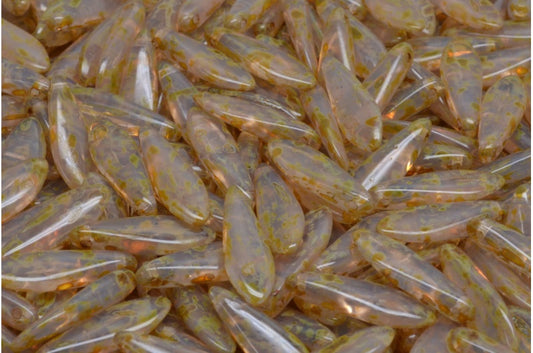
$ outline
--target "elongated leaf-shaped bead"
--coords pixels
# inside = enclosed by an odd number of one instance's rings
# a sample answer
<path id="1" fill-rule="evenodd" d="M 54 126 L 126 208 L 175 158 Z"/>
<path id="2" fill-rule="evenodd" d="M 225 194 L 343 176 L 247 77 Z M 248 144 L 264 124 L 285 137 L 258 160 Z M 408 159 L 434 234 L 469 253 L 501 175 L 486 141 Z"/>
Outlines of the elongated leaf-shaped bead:
<path id="1" fill-rule="evenodd" d="M 321 15 L 322 22 L 324 23 L 324 30 L 320 53 L 320 66 L 321 66 L 325 56 L 330 54 L 343 64 L 346 69 L 350 71 L 352 75 L 356 73 L 356 65 L 357 65 L 354 47 L 353 38 L 351 34 L 345 12 L 342 8 L 337 8 L 332 11 L 324 11 Z"/>
<path id="2" fill-rule="evenodd" d="M 425 330 L 418 338 L 412 347 L 409 353 L 451 353 L 448 349 L 446 339 L 449 332 L 453 329 L 457 327 L 457 325 L 442 317 L 435 323 L 435 324 Z"/>
<path id="3" fill-rule="evenodd" d="M 329 98 L 341 131 L 346 139 L 359 149 L 368 152 L 373 151 L 381 145 L 382 130 L 381 115 L 378 107 L 372 98 L 357 79 L 350 74 L 342 65 L 339 61 L 328 55 L 322 61 L 321 72 L 324 78 Z"/>
<path id="4" fill-rule="evenodd" d="M 343 142 L 343 137 L 341 134 L 337 121 L 330 104 L 326 91 L 319 84 L 312 89 L 301 93 L 302 104 L 315 130 L 319 135 L 323 145 L 331 159 L 335 160 L 341 167 L 345 169 L 349 167 L 349 162 Z"/>
<path id="5" fill-rule="evenodd" d="M 526 92 L 520 79 L 515 76 L 506 76 L 495 83 L 484 95 L 481 107 L 481 117 L 478 136 L 479 142 L 479 155 L 482 162 L 487 163 L 497 158 L 503 149 L 503 144 L 511 135 L 517 127 L 523 115 L 526 108 Z"/>
<path id="6" fill-rule="evenodd" d="M 422 327 L 430 325 L 435 321 L 435 314 L 408 296 L 395 289 L 374 283 L 336 275 L 307 272 L 299 275 L 292 281 L 298 295 L 310 298 L 313 302 L 321 303 L 336 312 L 378 325 L 386 322 L 393 327 Z"/>
<path id="7" fill-rule="evenodd" d="M 172 216 L 145 216 L 141 217 L 133 217 L 105 220 L 77 228 L 69 237 L 75 246 L 102 250 L 111 247 L 144 258 L 153 258 L 159 255 L 165 255 L 204 245 L 214 240 L 215 234 L 208 229 L 194 230 L 185 226 Z"/>
<path id="8" fill-rule="evenodd" d="M 217 87 L 239 90 L 252 90 L 255 86 L 255 82 L 251 75 L 240 66 L 229 58 L 218 51 L 207 46 L 183 34 L 167 29 L 156 33 L 155 40 L 159 49 L 163 50 L 169 57 L 173 61 L 179 64 L 181 67 L 192 75 L 205 81 Z"/>
<path id="9" fill-rule="evenodd" d="M 531 270 L 531 251 L 530 238 L 498 222 L 491 219 L 484 219 L 473 222 L 470 226 L 469 232 L 473 237 L 477 244 L 485 248 L 494 252 L 507 263 L 514 267 L 518 268 L 520 272 L 529 273 Z"/>
<path id="10" fill-rule="evenodd" d="M 37 310 L 34 305 L 25 298 L 15 292 L 4 289 L 2 291 L 2 322 L 8 326 L 17 330 L 23 330 L 38 319 Z"/>
<path id="11" fill-rule="evenodd" d="M 504 205 L 505 212 L 506 212 L 503 223 L 509 227 L 514 229 L 527 236 L 531 236 L 531 221 L 530 217 L 531 209 L 531 183 L 525 183 L 516 188 L 512 196 Z"/>
<path id="12" fill-rule="evenodd" d="M 321 207 L 306 214 L 306 219 L 303 243 L 296 253 L 288 255 L 280 255 L 275 258 L 275 265 L 276 277 L 272 292 L 266 301 L 257 307 L 263 311 L 263 312 L 272 317 L 277 315 L 287 306 L 294 295 L 294 291 L 288 286 L 287 281 L 291 275 L 296 274 L 309 268 L 311 265 L 326 247 L 331 235 L 332 219 L 331 213 L 326 207 Z"/>
<path id="13" fill-rule="evenodd" d="M 502 176 L 505 180 L 505 184 L 511 184 L 530 177 L 531 171 L 531 149 L 529 148 L 525 150 L 505 156 L 485 165 L 477 170 L 480 171 Z"/>
<path id="14" fill-rule="evenodd" d="M 419 119 L 414 122 L 395 135 L 365 160 L 354 173 L 353 175 L 356 180 L 360 181 L 363 186 L 367 190 L 378 184 L 391 180 L 399 179 L 405 176 L 419 156 L 423 146 L 426 141 L 432 125 L 428 119 Z"/>
<path id="15" fill-rule="evenodd" d="M 11 167 L 17 166 L 21 162 L 30 159 L 45 159 L 46 155 L 46 143 L 42 125 L 36 117 L 30 117 L 29 118 L 22 120 L 2 142 L 2 169 L 6 170 Z"/>
<path id="16" fill-rule="evenodd" d="M 104 213 L 103 203 L 109 196 L 106 190 L 99 186 L 87 186 L 68 191 L 53 198 L 20 214 L 3 227 L 2 254 L 5 257 L 13 254 L 41 250 L 58 249 L 66 243 L 69 232 L 78 226 L 98 220 Z"/>
<path id="17" fill-rule="evenodd" d="M 77 352 L 81 353 L 107 350 L 110 351 L 116 350 L 118 347 L 113 340 L 115 333 L 122 331 L 128 331 L 135 335 L 140 335 L 147 334 L 157 326 L 169 312 L 171 305 L 170 301 L 166 298 L 162 297 L 149 297 L 145 298 L 125 301 L 110 307 L 97 315 L 86 321 L 81 323 L 53 339 L 40 348 L 38 352 L 42 353 L 61 352 Z"/>
<path id="18" fill-rule="evenodd" d="M 388 0 L 375 2 L 369 1 L 366 5 L 370 14 L 378 20 L 386 25 L 412 33 L 422 32 L 426 28 L 428 19 L 422 11 L 423 8 L 419 7 L 417 2 L 411 0 L 405 1 Z"/>
<path id="19" fill-rule="evenodd" d="M 382 126 L 380 110 L 372 98 L 357 79 L 334 57 L 328 55 L 322 58 L 320 71 L 323 76 L 330 101 L 341 131 L 346 139 L 362 151 L 369 152 L 375 150 L 380 146 L 382 137 Z"/>
<path id="20" fill-rule="evenodd" d="M 172 214 L 186 223 L 195 226 L 201 226 L 206 222 L 209 215 L 207 191 L 203 182 L 194 171 L 185 150 L 177 148 L 153 130 L 144 130 L 139 137 L 144 161 L 151 181 L 158 199 Z"/>
<path id="21" fill-rule="evenodd" d="M 151 353 L 155 352 L 162 353 L 184 353 L 188 352 L 195 353 L 207 353 L 207 350 L 197 348 L 197 347 L 186 344 L 180 341 L 178 342 L 168 339 L 166 339 L 151 335 L 137 335 L 133 333 L 123 331 L 116 334 L 113 339 L 115 345 L 121 349 L 121 351 L 126 351 L 132 353 Z"/>
<path id="22" fill-rule="evenodd" d="M 523 308 L 530 309 L 530 301 L 529 288 L 517 275 L 502 262 L 498 259 L 494 253 L 480 247 L 470 240 L 466 243 L 465 250 L 469 257 L 474 261 L 476 265 L 482 272 L 485 277 L 489 280 L 496 290 L 512 304 Z"/>
<path id="23" fill-rule="evenodd" d="M 499 50 L 481 56 L 481 60 L 483 77 L 483 86 L 486 88 L 491 86 L 503 77 L 510 75 L 517 75 L 521 77 L 526 75 L 531 69 L 531 54 L 527 47 L 523 46 L 519 47 Z"/>
<path id="24" fill-rule="evenodd" d="M 83 287 L 97 279 L 108 272 L 120 269 L 135 269 L 137 262 L 133 256 L 115 251 L 55 250 L 51 251 L 38 251 L 21 254 L 15 254 L 3 259 L 2 287 L 19 291 L 45 292 Z"/>
<path id="25" fill-rule="evenodd" d="M 101 22 L 118 8 L 125 1 L 121 0 L 99 0 L 88 3 L 82 2 L 72 2 L 68 0 L 61 0 L 49 5 L 45 11 L 40 17 L 34 35 L 38 40 L 42 42 L 48 47 L 60 46 L 74 40 L 86 31 L 89 27 Z"/>
<path id="26" fill-rule="evenodd" d="M 37 97 L 42 97 L 44 98 L 50 86 L 49 80 L 42 75 L 5 57 L 2 57 L 2 93 L 24 98 Z"/>
<path id="27" fill-rule="evenodd" d="M 473 328 L 497 340 L 503 344 L 514 349 L 517 347 L 517 338 L 509 314 L 506 304 L 488 280 L 480 274 L 471 259 L 461 250 L 454 245 L 450 244 L 446 244 L 440 248 L 440 261 L 445 275 L 455 284 L 464 291 L 476 308 L 483 308 L 483 310 L 475 310 L 473 319 L 467 322 L 468 327 Z"/>
<path id="28" fill-rule="evenodd" d="M 374 99 L 381 110 L 385 108 L 397 89 L 403 81 L 413 61 L 413 50 L 410 44 L 403 42 L 391 48 L 365 80 L 362 85 Z"/>
<path id="29" fill-rule="evenodd" d="M 438 270 L 406 246 L 399 242 L 377 233 L 366 230 L 360 230 L 356 242 L 358 249 L 365 258 L 379 272 L 387 276 L 393 284 L 455 321 L 463 322 L 473 317 L 474 308 L 469 298 L 456 286 L 451 282 Z"/>
<path id="30" fill-rule="evenodd" d="M 38 193 L 41 189 L 48 173 L 48 164 L 46 160 L 42 159 L 30 159 L 22 162 L 18 165 L 2 170 L 2 223 L 5 223 L 14 217 L 34 200 Z"/>
<path id="31" fill-rule="evenodd" d="M 110 122 L 103 121 L 93 126 L 89 133 L 90 154 L 98 169 L 111 184 L 117 193 L 125 199 L 134 212 L 140 215 L 148 215 L 156 213 L 156 203 L 154 193 L 148 176 L 140 154 L 138 145 L 134 139 L 128 135 L 127 131 Z"/>
<path id="32" fill-rule="evenodd" d="M 500 189 L 504 184 L 502 177 L 485 172 L 468 170 L 452 170 L 450 171 L 445 171 L 426 173 L 414 176 L 406 177 L 376 185 L 372 190 L 380 207 L 399 208 L 406 206 L 414 206 L 426 204 L 439 203 L 469 201 L 473 201 L 481 199 Z"/>
<path id="33" fill-rule="evenodd" d="M 307 89 L 311 88 L 316 84 L 316 80 L 311 71 L 294 57 L 282 49 L 254 38 L 249 37 L 242 34 L 223 29 L 217 29 L 215 32 L 210 34 L 209 38 L 211 43 L 218 49 L 235 60 L 242 63 L 244 67 L 254 75 L 274 85 L 293 87 L 299 89 Z"/>
<path id="34" fill-rule="evenodd" d="M 167 118 L 129 101 L 120 96 L 92 88 L 78 87 L 73 87 L 72 91 L 82 113 L 85 123 L 90 126 L 102 120 L 110 120 L 116 124 L 127 129 L 131 135 L 138 136 L 140 128 L 150 128 L 160 131 L 167 138 L 176 140 L 180 137 L 181 131 L 174 126 Z"/>
<path id="35" fill-rule="evenodd" d="M 203 247 L 177 252 L 143 263 L 136 273 L 138 289 L 141 289 L 140 293 L 146 292 L 152 288 L 172 288 L 180 285 L 185 286 L 200 283 L 222 282 L 228 280 L 224 267 L 224 259 L 221 242 L 217 241 Z"/>
<path id="36" fill-rule="evenodd" d="M 214 0 L 216 1 L 208 0 L 184 0 L 177 13 L 177 29 L 181 32 L 190 32 L 201 26 L 224 2 L 224 0 Z"/>
<path id="37" fill-rule="evenodd" d="M 95 27 L 95 29 L 88 34 L 84 36 L 82 47 L 78 56 L 78 62 L 77 64 L 79 80 L 87 86 L 94 86 L 96 81 L 97 76 L 102 53 L 105 47 L 105 41 L 113 27 L 118 22 L 120 22 L 120 15 L 126 6 L 121 6 L 111 16 Z M 132 2 L 128 5 L 131 6 Z"/>
<path id="38" fill-rule="evenodd" d="M 438 0 L 432 2 L 435 4 L 446 14 L 455 20 L 470 27 L 479 29 L 490 30 L 497 30 L 503 26 L 503 18 L 492 2 L 488 0 L 476 0 L 472 1 L 454 0 Z"/>
<path id="39" fill-rule="evenodd" d="M 187 129 L 186 136 L 201 161 L 206 167 L 217 184 L 220 189 L 224 192 L 232 185 L 236 185 L 251 199 L 253 199 L 253 184 L 250 176 L 240 157 L 237 143 L 229 132 L 224 123 L 219 121 L 215 118 L 211 117 L 199 109 L 195 108 L 190 111 L 187 123 Z"/>
<path id="40" fill-rule="evenodd" d="M 287 331 L 293 334 L 301 340 L 306 346 L 308 348 L 313 351 L 323 347 L 335 340 L 336 336 L 329 328 L 313 319 L 312 319 L 296 310 L 292 309 L 288 309 L 276 317 L 276 321 Z"/>
<path id="41" fill-rule="evenodd" d="M 480 352 L 487 353 L 497 352 L 504 353 L 513 353 L 512 349 L 502 344 L 482 333 L 476 330 L 464 327 L 460 327 L 451 330 L 447 337 L 448 350 L 452 351 L 456 351 L 468 353 Z"/>
<path id="42" fill-rule="evenodd" d="M 280 1 L 283 13 L 282 17 L 284 20 L 292 42 L 299 59 L 309 68 L 314 72 L 317 72 L 318 60 L 318 56 L 315 45 L 313 36 L 313 32 L 310 13 L 312 10 L 310 6 L 306 1 L 298 0 L 291 0 L 287 1 Z"/>
<path id="43" fill-rule="evenodd" d="M 237 291 L 248 302 L 254 305 L 263 303 L 271 293 L 274 284 L 275 276 L 274 262 L 271 251 L 264 242 L 264 236 L 248 199 L 237 187 L 233 186 L 228 189 L 224 203 L 224 226 L 223 237 L 225 268 L 231 283 Z"/>
<path id="44" fill-rule="evenodd" d="M 55 308 L 23 330 L 12 344 L 13 347 L 20 350 L 34 346 L 46 341 L 52 337 L 65 331 L 76 325 L 80 321 L 90 317 L 119 302 L 135 289 L 135 276 L 130 270 L 118 270 L 110 273 L 93 282 L 72 297 Z"/>
<path id="45" fill-rule="evenodd" d="M 269 246 L 273 254 L 288 254 L 293 253 L 298 250 L 302 242 L 304 231 L 304 214 L 302 209 L 292 192 L 283 180 L 276 172 L 273 168 L 267 165 L 262 165 L 254 172 L 255 199 L 259 225 L 262 231 L 265 243 Z"/>
<path id="46" fill-rule="evenodd" d="M 391 344 L 396 334 L 395 330 L 387 326 L 372 326 L 374 327 L 364 328 L 355 332 L 354 334 L 341 336 L 327 346 L 317 351 L 317 353 L 338 353 L 361 352 L 369 352 L 382 353 L 389 352 L 388 348 Z"/>
<path id="47" fill-rule="evenodd" d="M 127 55 L 125 67 L 120 85 L 119 94 L 127 100 L 151 110 L 155 111 L 157 106 L 158 94 L 158 80 L 155 53 L 150 37 L 145 29 L 139 35 Z"/>
<path id="48" fill-rule="evenodd" d="M 50 146 L 55 165 L 64 180 L 71 189 L 82 185 L 88 173 L 97 170 L 89 154 L 89 144 L 87 131 L 85 127 L 75 98 L 68 84 L 60 81 L 52 81 L 48 99 L 48 112 L 50 123 Z"/>
<path id="49" fill-rule="evenodd" d="M 349 223 L 370 212 L 373 207 L 373 200 L 360 184 L 334 162 L 324 155 L 308 146 L 300 145 L 288 140 L 276 140 L 270 142 L 267 147 L 269 156 L 275 165 L 281 172 L 287 181 L 311 193 L 320 199 L 327 206 L 340 212 L 345 222 Z"/>
<path id="50" fill-rule="evenodd" d="M 318 147 L 320 143 L 318 135 L 311 127 L 276 110 L 241 98 L 215 94 L 206 92 L 198 93 L 194 98 L 200 107 L 210 114 L 244 131 L 254 134 L 262 139 L 267 141 L 274 138 L 284 138 L 306 143 L 314 147 Z"/>
<path id="51" fill-rule="evenodd" d="M 455 38 L 445 47 L 442 56 L 440 71 L 441 71 L 441 76 L 446 87 L 447 100 L 451 110 L 459 122 L 461 129 L 467 136 L 474 137 L 477 130 L 480 118 L 480 111 L 482 92 L 482 69 L 480 60 L 469 41 L 463 38 Z"/>
<path id="52" fill-rule="evenodd" d="M 207 293 L 197 286 L 191 286 L 180 288 L 176 290 L 173 306 L 185 324 L 185 327 L 192 332 L 205 343 L 208 347 L 214 351 L 222 353 L 226 352 L 231 353 L 235 351 L 236 347 L 235 343 L 219 318 L 211 302 Z"/>
<path id="53" fill-rule="evenodd" d="M 158 76 L 162 92 L 165 97 L 168 109 L 179 130 L 184 131 L 186 126 L 187 117 L 190 109 L 195 106 L 195 103 L 193 97 L 197 92 L 197 90 L 182 72 L 168 61 L 160 61 L 158 64 Z"/>
<path id="54" fill-rule="evenodd" d="M 268 8 L 273 5 L 274 1 L 270 0 L 236 0 L 228 11 L 225 17 L 224 24 L 225 27 L 233 29 L 240 32 L 244 32 L 251 27 Z"/>
<path id="55" fill-rule="evenodd" d="M 493 201 L 467 201 L 465 202 L 448 203 L 437 205 L 427 205 L 407 208 L 396 211 L 391 211 L 381 220 L 377 226 L 377 230 L 382 234 L 401 241 L 408 242 L 422 242 L 429 243 L 445 241 L 468 237 L 467 226 L 471 220 L 487 217 L 494 219 L 499 218 L 503 212 L 499 204 Z"/>
<path id="56" fill-rule="evenodd" d="M 210 288 L 209 295 L 217 313 L 231 333 L 236 342 L 247 352 L 253 352 L 276 353 L 283 352 L 306 353 L 308 351 L 301 341 L 293 335 L 282 328 L 275 321 L 264 314 L 254 309 L 233 293 L 223 288 L 214 286 Z"/>
<path id="57" fill-rule="evenodd" d="M 36 72 L 41 73 L 46 72 L 50 66 L 50 60 L 44 46 L 34 37 L 25 31 L 11 23 L 3 19 L 2 20 L 2 26 L 4 33 L 2 37 L 2 56 L 12 61 L 28 68 Z"/>
<path id="58" fill-rule="evenodd" d="M 133 1 L 128 3 L 116 12 L 117 20 L 110 29 L 107 36 L 99 59 L 98 70 L 95 83 L 95 87 L 113 93 L 119 93 L 120 86 L 123 72 L 127 62 L 127 57 L 130 49 L 135 40 L 135 38 L 139 33 L 144 25 L 145 17 L 145 9 L 143 4 Z"/>

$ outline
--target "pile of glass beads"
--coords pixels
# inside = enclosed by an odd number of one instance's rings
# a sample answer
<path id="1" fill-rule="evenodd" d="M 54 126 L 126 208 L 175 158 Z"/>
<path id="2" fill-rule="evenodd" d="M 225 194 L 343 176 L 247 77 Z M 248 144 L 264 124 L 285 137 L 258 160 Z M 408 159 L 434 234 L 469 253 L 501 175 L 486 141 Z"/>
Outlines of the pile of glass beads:
<path id="1" fill-rule="evenodd" d="M 531 352 L 531 185 L 530 116 L 531 8 L 527 0 L 2 0 L 2 348 L 4 352 L 265 353 L 408 353 Z"/>

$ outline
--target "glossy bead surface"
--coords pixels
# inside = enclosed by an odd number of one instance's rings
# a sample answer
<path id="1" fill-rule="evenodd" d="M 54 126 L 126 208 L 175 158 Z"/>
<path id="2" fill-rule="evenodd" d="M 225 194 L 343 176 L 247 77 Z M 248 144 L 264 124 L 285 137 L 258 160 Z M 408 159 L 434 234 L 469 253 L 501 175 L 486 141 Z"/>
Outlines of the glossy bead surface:
<path id="1" fill-rule="evenodd" d="M 154 130 L 146 130 L 141 133 L 139 137 L 142 157 L 158 200 L 177 218 L 192 226 L 201 226 L 206 222 L 209 215 L 207 191 L 203 182 L 193 170 L 193 166 L 190 162 L 186 151 L 170 143 Z"/>
<path id="2" fill-rule="evenodd" d="M 237 343 L 247 352 L 262 352 L 269 353 L 288 352 L 303 353 L 308 351 L 301 341 L 292 334 L 286 331 L 277 323 L 264 314 L 254 309 L 243 301 L 236 295 L 229 291 L 220 287 L 214 286 L 209 289 L 209 295 L 218 314 L 221 318 Z"/>
<path id="3" fill-rule="evenodd" d="M 263 303 L 271 292 L 274 284 L 275 276 L 274 262 L 271 251 L 264 241 L 263 231 L 259 224 L 248 199 L 237 187 L 233 186 L 228 189 L 224 203 L 224 218 L 223 239 L 225 268 L 231 283 L 240 295 L 249 303 L 255 305 Z"/>
<path id="4" fill-rule="evenodd" d="M 416 298 L 436 309 L 441 313 L 450 318 L 459 322 L 467 320 L 473 316 L 474 308 L 470 299 L 455 285 L 450 281 L 438 270 L 420 258 L 417 254 L 401 243 L 384 236 L 364 230 L 359 233 L 356 242 L 358 249 L 365 258 L 378 271 L 388 277 L 393 284 L 412 295 Z"/>
<path id="5" fill-rule="evenodd" d="M 125 199 L 133 211 L 139 215 L 152 215 L 156 213 L 156 204 L 154 192 L 147 172 L 141 156 L 137 142 L 125 130 L 114 124 L 109 122 L 102 122 L 93 126 L 89 133 L 89 150 L 93 161 L 102 175 L 109 181 L 116 192 Z"/>
<path id="6" fill-rule="evenodd" d="M 137 262 L 133 256 L 115 251 L 94 251 L 72 250 L 56 250 L 52 251 L 39 251 L 23 254 L 15 254 L 3 259 L 2 286 L 8 289 L 24 291 L 44 292 L 69 289 L 82 287 L 94 281 L 107 272 L 120 269 L 128 269 L 132 270 L 136 268 Z"/>

